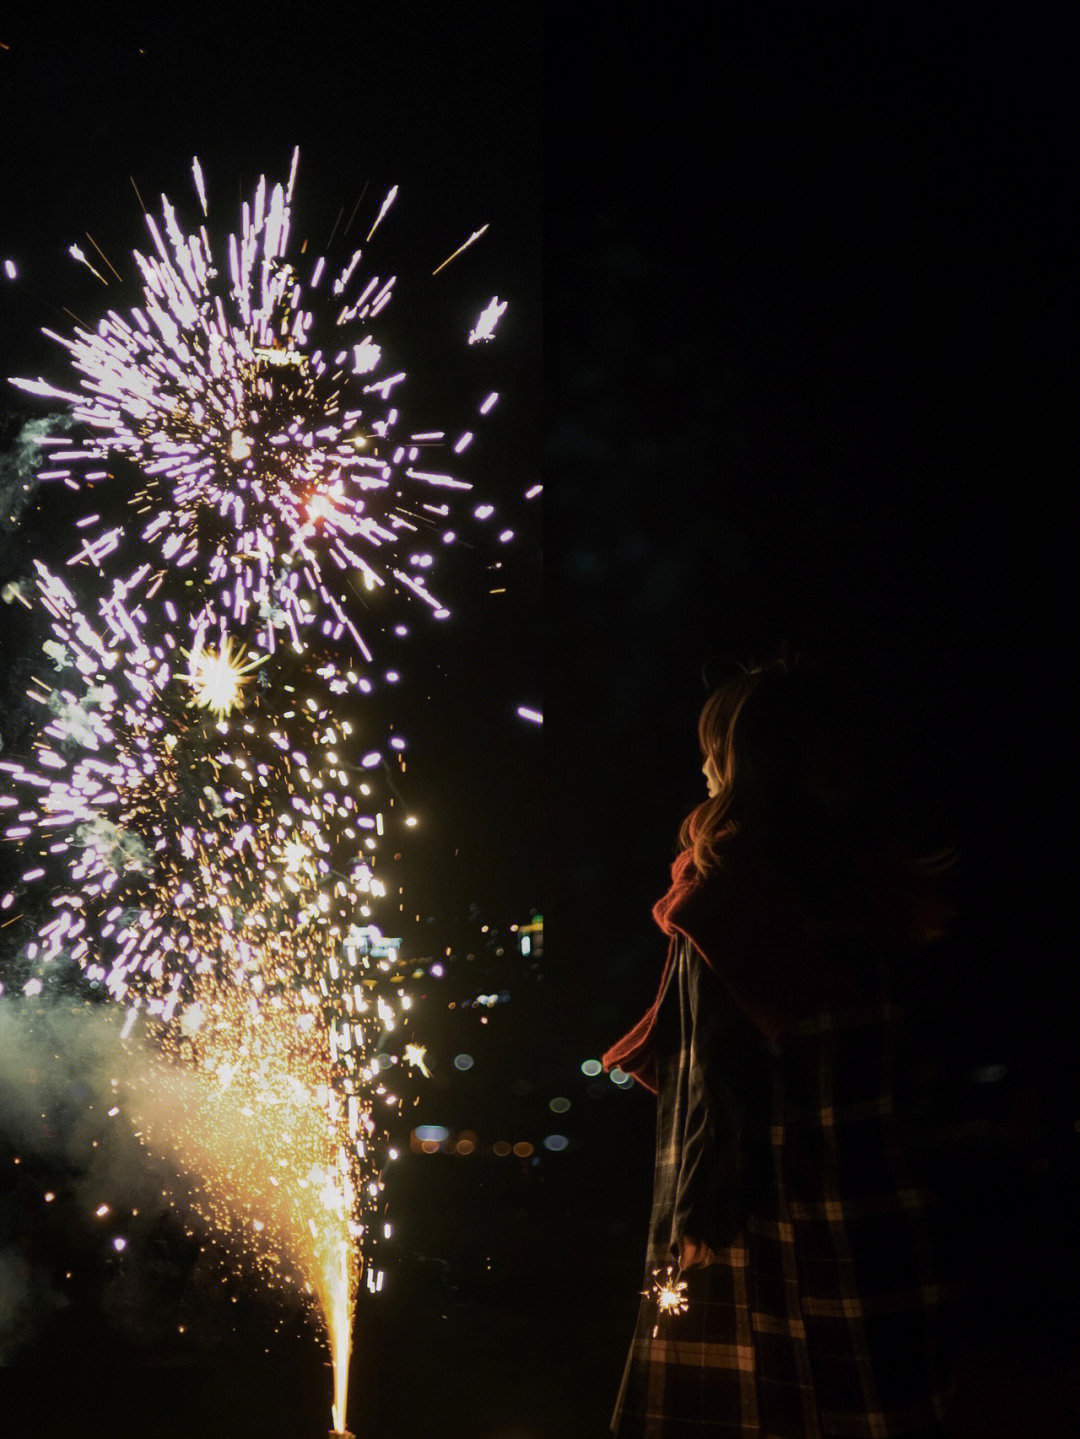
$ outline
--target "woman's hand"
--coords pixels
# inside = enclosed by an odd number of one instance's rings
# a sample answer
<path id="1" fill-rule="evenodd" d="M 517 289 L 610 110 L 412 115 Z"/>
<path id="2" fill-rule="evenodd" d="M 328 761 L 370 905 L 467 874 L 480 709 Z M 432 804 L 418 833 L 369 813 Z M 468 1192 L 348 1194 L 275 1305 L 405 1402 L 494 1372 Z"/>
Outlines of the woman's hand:
<path id="1" fill-rule="evenodd" d="M 694 1267 L 703 1267 L 717 1261 L 714 1253 L 706 1243 L 684 1236 L 679 1240 L 679 1266 L 682 1271 Z"/>

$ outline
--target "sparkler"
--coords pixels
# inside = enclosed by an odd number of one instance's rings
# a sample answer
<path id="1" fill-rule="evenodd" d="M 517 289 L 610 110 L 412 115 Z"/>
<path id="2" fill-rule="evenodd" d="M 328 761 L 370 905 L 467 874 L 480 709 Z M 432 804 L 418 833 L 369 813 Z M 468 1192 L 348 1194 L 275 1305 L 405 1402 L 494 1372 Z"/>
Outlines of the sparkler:
<path id="1" fill-rule="evenodd" d="M 656 1295 L 657 1304 L 660 1312 L 665 1314 L 684 1313 L 688 1307 L 688 1302 L 685 1297 L 685 1293 L 687 1286 L 685 1282 L 674 1280 L 669 1275 L 657 1280 Z"/>
<path id="2" fill-rule="evenodd" d="M 323 1317 L 334 1367 L 333 1426 L 344 1435 L 352 1319 L 362 1270 L 370 1261 L 392 1117 L 402 1104 L 384 1069 L 429 1073 L 422 1043 L 387 1044 L 408 1023 L 412 1002 L 395 947 L 373 922 L 388 889 L 379 869 L 379 840 L 404 820 L 375 778 L 402 738 L 375 733 L 364 709 L 373 681 L 334 649 L 344 638 L 368 665 L 373 655 L 352 618 L 354 598 L 420 600 L 440 619 L 449 613 L 426 585 L 433 558 L 416 539 L 449 523 L 452 499 L 472 486 L 453 469 L 474 436 L 427 427 L 405 432 L 396 396 L 405 373 L 382 373 L 381 320 L 396 281 L 366 274 L 359 249 L 329 283 L 321 256 L 305 279 L 288 257 L 296 151 L 286 187 L 261 180 L 219 267 L 205 225 L 186 233 L 165 196 L 160 225 L 143 207 L 154 250 L 133 255 L 143 286 L 140 305 L 57 339 L 81 378 L 73 390 L 42 379 L 12 381 L 26 392 L 68 402 L 83 439 L 50 436 L 45 482 L 124 485 L 138 524 L 109 526 L 96 512 L 80 519 L 70 584 L 40 563 L 18 597 L 48 615 L 48 665 L 27 692 L 43 711 L 31 758 L 1 760 L 0 834 L 28 856 L 20 884 L 49 886 L 49 906 L 26 955 L 43 969 L 65 957 L 127 1009 L 121 1037 L 133 1043 L 136 1024 L 155 1033 L 162 1063 L 142 1072 L 126 1101 L 145 1143 L 175 1156 L 192 1179 L 191 1204 L 221 1231 L 239 1238 L 269 1281 L 296 1281 Z M 489 342 L 507 305 L 493 298 L 467 339 Z M 208 215 L 206 183 L 197 159 L 192 172 L 202 213 Z M 387 194 L 364 243 L 370 242 L 398 193 Z M 98 592 L 88 601 L 75 594 L 83 577 Z M 70 253 L 107 283 L 76 245 Z"/>
<path id="3" fill-rule="evenodd" d="M 653 1271 L 652 1289 L 645 1293 L 653 1299 L 657 1306 L 657 1322 L 654 1326 L 653 1334 L 655 1338 L 659 1328 L 659 1322 L 662 1317 L 680 1315 L 686 1312 L 690 1304 L 686 1296 L 687 1283 L 679 1278 L 679 1272 L 670 1267 Z"/>

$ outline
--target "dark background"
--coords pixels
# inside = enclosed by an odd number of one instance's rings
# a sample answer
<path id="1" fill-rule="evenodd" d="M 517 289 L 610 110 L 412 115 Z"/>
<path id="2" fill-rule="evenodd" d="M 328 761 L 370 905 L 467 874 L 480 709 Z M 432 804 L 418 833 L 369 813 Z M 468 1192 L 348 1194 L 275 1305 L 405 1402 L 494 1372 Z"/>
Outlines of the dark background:
<path id="1" fill-rule="evenodd" d="M 410 789 L 428 817 L 415 851 L 416 951 L 455 950 L 439 1006 L 442 1059 L 422 1116 L 479 1137 L 474 1155 L 409 1156 L 391 1200 L 402 1244 L 380 1305 L 361 1305 L 349 1416 L 358 1434 L 526 1439 L 605 1434 L 640 1290 L 652 1160 L 652 1100 L 580 1070 L 635 1020 L 654 994 L 664 949 L 648 910 L 666 885 L 678 822 L 703 793 L 693 726 L 711 675 L 760 658 L 782 639 L 863 679 L 889 722 L 881 761 L 928 837 L 952 839 L 963 855 L 963 919 L 914 986 L 922 1001 L 930 1085 L 921 1132 L 973 1290 L 965 1320 L 965 1433 L 1067 1433 L 1075 1407 L 1076 983 L 1060 909 L 1068 772 L 1062 720 L 1072 667 L 1064 582 L 1072 570 L 1064 416 L 1071 413 L 1075 277 L 1066 257 L 1068 91 L 1054 62 L 1061 37 L 1021 29 L 800 21 L 750 35 L 666 16 L 546 22 L 530 17 L 495 23 L 407 5 L 385 16 L 267 31 L 264 18 L 4 36 L 3 246 L 30 279 L 3 286 L 5 374 L 59 374 L 61 355 L 35 329 L 100 301 L 97 282 L 64 254 L 88 230 L 111 258 L 141 240 L 131 173 L 148 205 L 190 197 L 189 158 L 198 153 L 219 225 L 301 145 L 296 228 L 329 231 L 340 208 L 399 183 L 401 267 L 443 257 L 484 219 L 493 226 L 434 305 L 450 307 L 475 284 L 512 301 L 496 351 L 504 412 L 483 434 L 484 479 L 510 510 L 544 473 L 543 587 L 535 515 L 505 557 L 508 594 L 488 597 L 487 573 L 467 562 L 443 571 L 456 620 L 416 652 L 409 681 Z M 222 1301 L 172 1233 L 162 1240 L 196 1338 L 151 1340 L 73 1209 L 49 1231 L 21 1185 L 16 1219 L 37 1234 L 34 1263 L 79 1252 L 87 1275 L 79 1299 L 37 1330 L 3 1376 L 25 1430 L 114 1434 L 316 1434 L 324 1427 L 326 1374 L 310 1327 L 287 1303 L 235 1278 Z M 438 409 L 457 381 L 418 328 L 412 369 Z M 543 909 L 544 958 L 523 964 L 505 930 Z M 489 1012 L 440 1007 L 488 988 L 511 996 Z M 515 705 L 543 700 L 544 740 L 513 717 Z M 531 1159 L 493 1157 L 493 1139 L 533 1142 Z M 478 1060 L 468 1072 L 447 1063 L 460 1047 Z M 571 1140 L 562 1153 L 541 1147 L 551 1129 Z"/>

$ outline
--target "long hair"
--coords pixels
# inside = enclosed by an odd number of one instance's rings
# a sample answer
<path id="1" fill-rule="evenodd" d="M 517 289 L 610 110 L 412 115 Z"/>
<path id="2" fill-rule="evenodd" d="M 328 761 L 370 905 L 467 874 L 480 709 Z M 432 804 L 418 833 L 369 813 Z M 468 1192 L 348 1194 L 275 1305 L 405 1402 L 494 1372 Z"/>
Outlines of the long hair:
<path id="1" fill-rule="evenodd" d="M 789 882 L 810 916 L 849 932 L 887 932 L 918 944 L 939 937 L 955 911 L 943 884 L 957 864 L 954 850 L 938 847 L 926 853 L 906 838 L 887 781 L 888 753 L 876 732 L 864 695 L 852 677 L 804 666 L 783 645 L 767 662 L 741 671 L 714 689 L 701 712 L 697 732 L 702 755 L 713 761 L 720 791 L 696 806 L 681 824 L 679 842 L 701 877 L 723 867 L 729 858 L 756 853 Z"/>

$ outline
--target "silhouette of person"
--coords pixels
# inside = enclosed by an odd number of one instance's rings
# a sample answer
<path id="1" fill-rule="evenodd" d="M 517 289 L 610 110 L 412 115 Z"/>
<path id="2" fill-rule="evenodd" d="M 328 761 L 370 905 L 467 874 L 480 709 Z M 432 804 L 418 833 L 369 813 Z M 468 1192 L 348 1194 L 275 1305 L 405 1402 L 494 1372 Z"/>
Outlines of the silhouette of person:
<path id="1" fill-rule="evenodd" d="M 652 912 L 670 940 L 657 998 L 638 1024 L 603 1056 L 657 1095 L 656 1165 L 643 1297 L 610 1428 L 621 1439 L 643 1436 L 939 1436 L 953 1395 L 950 1327 L 966 1289 L 943 1255 L 938 1195 L 909 1166 L 898 1105 L 909 1016 L 897 996 L 914 953 L 943 935 L 953 910 L 947 894 L 952 852 L 925 855 L 896 835 L 880 774 L 890 763 L 836 679 L 791 660 L 783 649 L 776 658 L 720 684 L 700 713 L 699 732 L 708 796 L 683 822 L 671 887 Z"/>

